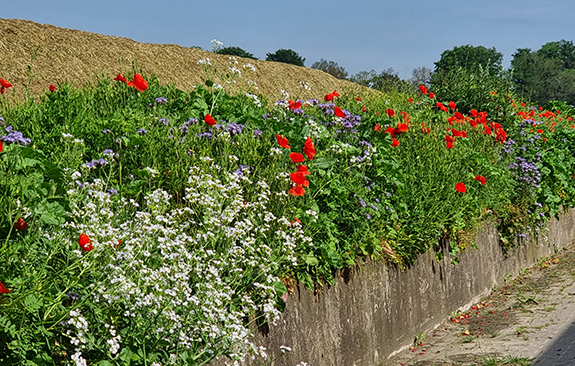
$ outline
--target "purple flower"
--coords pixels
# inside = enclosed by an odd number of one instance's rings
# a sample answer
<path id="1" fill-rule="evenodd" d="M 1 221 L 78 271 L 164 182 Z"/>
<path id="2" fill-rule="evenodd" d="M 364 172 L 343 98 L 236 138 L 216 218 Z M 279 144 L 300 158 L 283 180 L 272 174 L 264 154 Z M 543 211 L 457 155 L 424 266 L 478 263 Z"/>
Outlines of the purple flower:
<path id="1" fill-rule="evenodd" d="M 167 126 L 169 123 L 169 119 L 165 118 L 160 118 L 159 121 L 165 125 Z"/>
<path id="2" fill-rule="evenodd" d="M 196 135 L 199 137 L 209 139 L 214 137 L 211 132 L 212 131 L 208 131 L 204 132 Z"/>
<path id="3" fill-rule="evenodd" d="M 107 191 L 107 193 L 111 194 L 109 195 L 114 195 L 118 193 L 118 191 L 114 188 L 109 188 Z"/>
<path id="4" fill-rule="evenodd" d="M 155 97 L 155 102 L 160 105 L 167 104 L 168 102 L 167 98 L 163 97 L 157 97 L 156 99 Z"/>
<path id="5" fill-rule="evenodd" d="M 26 146 L 27 145 L 31 142 L 31 139 L 24 137 L 22 133 L 18 131 L 13 130 L 13 126 L 9 126 L 5 128 L 8 134 L 4 136 L 0 136 L 0 140 L 5 142 L 8 143 L 12 143 Z"/>
<path id="6" fill-rule="evenodd" d="M 254 131 L 254 137 L 261 137 L 263 133 L 263 131 L 256 129 Z"/>
<path id="7" fill-rule="evenodd" d="M 243 133 L 242 132 L 244 127 L 244 125 L 235 123 L 229 123 L 226 129 L 230 134 L 232 136 Z"/>
<path id="8" fill-rule="evenodd" d="M 105 129 L 101 132 L 104 134 L 107 134 L 111 132 L 111 130 L 109 129 Z"/>
<path id="9" fill-rule="evenodd" d="M 147 133 L 149 131 L 145 130 L 147 129 L 141 128 L 137 131 L 139 133 L 137 134 L 143 135 Z"/>

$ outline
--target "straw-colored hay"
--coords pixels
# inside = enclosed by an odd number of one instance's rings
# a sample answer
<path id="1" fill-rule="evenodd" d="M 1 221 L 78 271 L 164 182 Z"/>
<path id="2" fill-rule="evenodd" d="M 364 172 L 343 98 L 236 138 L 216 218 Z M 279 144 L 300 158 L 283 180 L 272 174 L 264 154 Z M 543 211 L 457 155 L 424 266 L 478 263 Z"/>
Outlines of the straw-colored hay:
<path id="1" fill-rule="evenodd" d="M 150 44 L 136 42 L 130 39 L 103 35 L 16 19 L 0 19 L 0 77 L 9 81 L 15 86 L 5 94 L 10 98 L 22 99 L 26 84 L 33 95 L 43 94 L 50 85 L 68 81 L 79 87 L 95 82 L 98 77 L 115 77 L 119 71 L 129 78 L 134 67 L 146 76 L 155 74 L 161 84 L 173 84 L 178 88 L 185 91 L 192 91 L 193 85 L 204 83 L 206 76 L 201 66 L 197 64 L 198 60 L 209 57 L 218 70 L 227 70 L 230 57 L 192 48 L 188 48 L 170 44 Z M 324 95 L 333 91 L 352 93 L 365 93 L 366 89 L 347 81 L 337 79 L 328 74 L 318 70 L 281 63 L 238 58 L 240 69 L 243 64 L 252 63 L 257 71 L 249 75 L 249 79 L 257 83 L 258 91 L 273 101 L 282 97 L 281 89 L 286 90 L 292 98 L 320 98 Z M 300 81 L 307 82 L 312 90 L 301 90 Z M 30 84 L 28 78 L 35 73 Z"/>

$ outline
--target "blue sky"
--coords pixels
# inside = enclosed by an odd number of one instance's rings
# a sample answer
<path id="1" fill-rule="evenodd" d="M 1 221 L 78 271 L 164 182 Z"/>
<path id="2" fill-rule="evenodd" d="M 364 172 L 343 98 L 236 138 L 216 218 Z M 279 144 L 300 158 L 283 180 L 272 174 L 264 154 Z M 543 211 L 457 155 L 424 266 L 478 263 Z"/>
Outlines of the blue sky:
<path id="1" fill-rule="evenodd" d="M 190 1 L 176 0 L 55 0 L 0 0 L 0 18 L 16 18 L 103 34 L 130 38 L 139 42 L 176 44 L 187 47 L 198 46 L 211 51 L 211 39 L 219 39 L 226 46 L 238 46 L 262 59 L 269 53 L 281 48 L 292 49 L 307 59 L 304 64 L 308 67 L 321 58 L 335 61 L 351 74 L 364 70 L 381 71 L 391 67 L 403 78 L 409 78 L 414 68 L 424 66 L 432 68 L 443 52 L 456 46 L 466 45 L 494 47 L 504 55 L 504 66 L 508 67 L 513 54 L 519 48 L 530 48 L 536 50 L 549 41 L 574 40 L 575 28 L 573 21 L 575 0 L 483 0 L 479 1 L 449 0 L 422 1 L 416 0 L 389 1 L 381 0 L 282 1 L 266 0 L 239 1 L 219 0 Z"/>

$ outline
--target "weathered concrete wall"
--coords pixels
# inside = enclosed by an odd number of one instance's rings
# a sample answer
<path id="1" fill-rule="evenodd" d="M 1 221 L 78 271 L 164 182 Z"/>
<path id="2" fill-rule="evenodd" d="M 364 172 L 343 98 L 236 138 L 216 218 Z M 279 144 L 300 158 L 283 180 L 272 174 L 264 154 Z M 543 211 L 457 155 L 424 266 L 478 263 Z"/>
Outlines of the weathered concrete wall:
<path id="1" fill-rule="evenodd" d="M 286 309 L 277 326 L 271 326 L 268 335 L 256 334 L 256 343 L 267 348 L 270 359 L 279 358 L 271 363 L 272 366 L 293 366 L 305 361 L 311 366 L 334 365 L 373 366 L 382 363 L 393 353 L 410 345 L 420 332 L 428 332 L 449 316 L 453 311 L 466 309 L 491 292 L 492 288 L 502 284 L 506 275 L 516 275 L 523 268 L 533 265 L 540 257 L 552 254 L 557 248 L 571 244 L 575 236 L 575 211 L 568 211 L 560 219 L 551 221 L 547 226 L 549 230 L 538 239 L 523 245 L 506 258 L 502 254 L 497 231 L 490 226 L 478 234 L 476 241 L 478 249 L 468 249 L 461 253 L 459 265 L 452 265 L 448 255 L 438 262 L 434 252 L 423 254 L 411 268 L 403 270 L 372 262 L 363 265 L 345 281 L 341 276 L 335 286 L 323 289 L 318 298 L 314 297 L 314 293 L 300 286 L 288 297 Z M 290 346 L 293 351 L 281 356 L 280 345 Z"/>

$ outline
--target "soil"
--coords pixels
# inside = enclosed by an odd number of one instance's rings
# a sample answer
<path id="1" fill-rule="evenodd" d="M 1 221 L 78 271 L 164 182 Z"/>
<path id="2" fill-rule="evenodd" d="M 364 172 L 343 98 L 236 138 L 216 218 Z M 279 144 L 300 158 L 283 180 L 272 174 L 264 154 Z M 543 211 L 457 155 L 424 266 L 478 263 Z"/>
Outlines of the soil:
<path id="1" fill-rule="evenodd" d="M 195 84 L 203 84 L 206 79 L 205 70 L 196 62 L 208 57 L 221 75 L 229 68 L 229 56 L 220 55 L 194 48 L 189 48 L 171 44 L 151 44 L 135 42 L 131 39 L 104 35 L 69 29 L 17 19 L 0 19 L 0 77 L 12 83 L 14 87 L 7 90 L 4 95 L 10 99 L 21 100 L 25 94 L 26 87 L 34 95 L 42 95 L 51 84 L 55 85 L 68 81 L 79 87 L 94 83 L 101 77 L 114 78 L 119 72 L 128 77 L 133 72 L 140 72 L 146 77 L 155 74 L 161 84 L 174 85 L 179 89 L 188 92 L 192 90 Z M 238 58 L 239 68 L 249 62 L 255 66 L 256 72 L 248 76 L 249 80 L 257 82 L 257 93 L 263 93 L 272 103 L 282 97 L 282 90 L 288 91 L 291 99 L 321 98 L 326 94 L 335 91 L 368 97 L 376 92 L 345 80 L 338 79 L 320 70 L 275 62 Z M 300 86 L 300 81 L 307 82 L 311 90 L 306 90 Z"/>
<path id="2" fill-rule="evenodd" d="M 411 347 L 388 360 L 385 365 L 453 366 L 458 365 L 530 365 L 539 356 L 553 345 L 554 340 L 563 336 L 567 326 L 575 321 L 575 244 L 562 249 L 552 257 L 541 259 L 538 265 L 524 269 L 519 277 L 507 280 L 504 286 L 493 289 L 492 294 L 464 312 L 454 314 L 431 333 L 419 335 Z M 575 353 L 575 349 L 567 352 Z"/>

